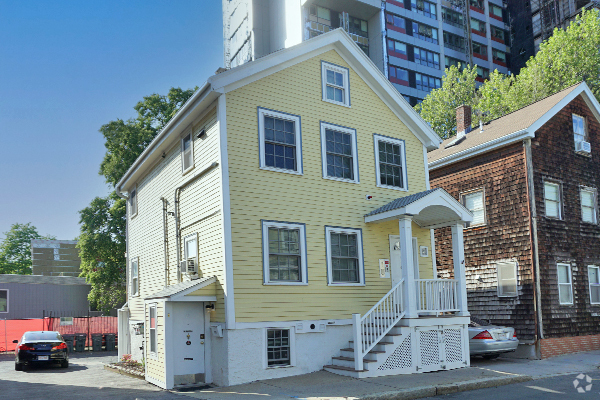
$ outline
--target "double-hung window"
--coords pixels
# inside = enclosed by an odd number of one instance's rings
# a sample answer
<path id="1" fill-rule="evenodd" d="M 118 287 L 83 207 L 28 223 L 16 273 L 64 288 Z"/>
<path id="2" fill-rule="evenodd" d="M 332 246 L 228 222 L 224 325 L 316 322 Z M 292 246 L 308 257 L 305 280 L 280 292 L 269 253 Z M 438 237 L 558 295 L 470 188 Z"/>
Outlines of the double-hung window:
<path id="1" fill-rule="evenodd" d="M 131 263 L 131 296 L 135 296 L 139 295 L 139 277 L 138 262 L 138 258 L 134 258 Z"/>
<path id="2" fill-rule="evenodd" d="M 290 329 L 267 329 L 267 363 L 268 367 L 273 367 L 288 366 L 292 365 L 291 360 L 291 334 Z"/>
<path id="3" fill-rule="evenodd" d="M 570 264 L 558 263 L 557 266 L 557 275 L 559 298 L 559 304 L 573 304 L 572 281 L 571 268 Z"/>
<path id="4" fill-rule="evenodd" d="M 377 186 L 382 187 L 400 190 L 408 190 L 406 166 L 405 145 L 403 140 L 391 138 L 375 134 L 374 138 Z"/>
<path id="5" fill-rule="evenodd" d="M 572 113 L 573 126 L 574 136 L 575 142 L 581 142 L 586 141 L 587 136 L 586 133 L 586 122 L 584 117 Z"/>
<path id="6" fill-rule="evenodd" d="M 137 215 L 138 208 L 137 201 L 137 187 L 134 187 L 131 191 L 129 198 L 130 215 L 131 219 Z"/>
<path id="7" fill-rule="evenodd" d="M 322 61 L 322 99 L 325 101 L 350 107 L 349 75 L 349 70 L 346 68 L 325 62 Z"/>
<path id="8" fill-rule="evenodd" d="M 513 297 L 517 296 L 517 262 L 498 262 L 497 265 L 498 293 L 498 297 Z"/>
<path id="9" fill-rule="evenodd" d="M 8 313 L 8 290 L 0 290 L 0 313 Z"/>
<path id="10" fill-rule="evenodd" d="M 157 308 L 156 304 L 154 304 L 149 306 L 149 350 L 151 354 L 156 355 L 157 351 L 157 337 L 156 326 Z"/>
<path id="11" fill-rule="evenodd" d="M 354 129 L 343 127 L 327 123 L 321 121 L 321 140 L 323 171 L 323 177 L 329 179 L 340 180 L 350 182 L 359 183 L 358 170 L 356 132 Z"/>
<path id="12" fill-rule="evenodd" d="M 181 139 L 181 150 L 182 168 L 182 172 L 184 173 L 190 170 L 194 167 L 193 142 L 192 129 L 189 129 L 185 135 Z"/>
<path id="13" fill-rule="evenodd" d="M 544 182 L 545 215 L 548 217 L 562 219 L 561 192 L 559 184 L 550 182 Z"/>
<path id="14" fill-rule="evenodd" d="M 264 169 L 295 174 L 302 174 L 301 124 L 300 116 L 289 114 L 258 107 L 258 119 L 260 147 L 260 167 Z"/>
<path id="15" fill-rule="evenodd" d="M 598 223 L 598 213 L 597 190 L 594 188 L 581 187 L 580 192 L 582 221 L 585 222 L 594 224 Z"/>
<path id="16" fill-rule="evenodd" d="M 590 304 L 600 304 L 600 267 L 589 265 L 588 268 L 589 292 L 590 292 Z"/>
<path id="17" fill-rule="evenodd" d="M 325 231 L 326 235 L 328 282 L 329 285 L 364 285 L 364 271 L 362 241 L 362 233 L 360 229 L 326 227 Z"/>
<path id="18" fill-rule="evenodd" d="M 485 201 L 484 189 L 469 192 L 461 195 L 463 204 L 473 215 L 473 222 L 468 224 L 467 226 L 478 226 L 486 224 Z"/>
<path id="19" fill-rule="evenodd" d="M 282 285 L 307 284 L 306 241 L 305 224 L 268 221 L 262 221 L 263 253 L 264 284 L 278 284 Z"/>

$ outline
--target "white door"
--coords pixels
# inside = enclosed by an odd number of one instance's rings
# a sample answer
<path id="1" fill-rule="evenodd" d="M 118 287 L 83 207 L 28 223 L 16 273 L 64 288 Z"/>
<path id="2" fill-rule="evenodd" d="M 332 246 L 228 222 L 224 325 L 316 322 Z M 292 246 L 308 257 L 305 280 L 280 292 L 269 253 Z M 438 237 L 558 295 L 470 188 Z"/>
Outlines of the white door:
<path id="1" fill-rule="evenodd" d="M 174 375 L 204 374 L 205 370 L 205 363 L 204 356 L 205 352 L 204 311 L 204 303 L 200 302 L 173 302 L 173 325 L 174 333 L 173 338 L 174 342 L 173 346 L 174 352 Z"/>
<path id="2" fill-rule="evenodd" d="M 400 248 L 400 235 L 389 235 L 390 253 L 390 269 L 391 271 L 392 287 L 402 279 L 402 270 L 400 257 L 401 253 Z M 413 256 L 413 265 L 414 269 L 415 279 L 419 279 L 419 274 L 418 261 L 419 257 L 418 252 L 418 245 L 417 238 L 412 238 Z"/>

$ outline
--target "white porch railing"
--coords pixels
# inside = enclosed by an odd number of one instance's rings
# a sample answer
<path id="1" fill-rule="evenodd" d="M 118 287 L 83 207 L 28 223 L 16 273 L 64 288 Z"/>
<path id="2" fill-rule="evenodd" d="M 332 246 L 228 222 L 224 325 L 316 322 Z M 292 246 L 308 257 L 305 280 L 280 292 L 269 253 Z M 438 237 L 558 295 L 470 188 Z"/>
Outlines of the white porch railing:
<path id="1" fill-rule="evenodd" d="M 458 303 L 458 279 L 415 279 L 417 300 L 417 312 L 451 312 L 460 311 Z"/>
<path id="2" fill-rule="evenodd" d="M 396 324 L 404 315 L 403 292 L 404 279 L 402 279 L 373 307 L 362 317 L 358 314 L 353 314 L 353 329 L 355 369 L 358 371 L 363 371 L 363 358 Z"/>

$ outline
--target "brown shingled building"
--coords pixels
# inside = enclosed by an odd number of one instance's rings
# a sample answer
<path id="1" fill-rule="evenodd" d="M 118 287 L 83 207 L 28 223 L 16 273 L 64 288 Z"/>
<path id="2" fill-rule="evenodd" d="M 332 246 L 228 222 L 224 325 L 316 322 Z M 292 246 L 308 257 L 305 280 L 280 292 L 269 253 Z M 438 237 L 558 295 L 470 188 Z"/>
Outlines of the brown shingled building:
<path id="1" fill-rule="evenodd" d="M 544 358 L 560 354 L 600 348 L 600 226 L 598 222 L 598 189 L 600 182 L 600 105 L 584 82 L 571 87 L 469 132 L 469 126 L 457 127 L 458 135 L 447 140 L 438 149 L 428 153 L 431 187 L 442 187 L 474 213 L 474 222 L 464 230 L 468 299 L 470 315 L 489 320 L 495 324 L 514 327 L 521 342 L 517 355 L 532 358 Z M 438 276 L 452 277 L 452 255 L 446 244 L 451 241 L 450 233 L 438 230 L 436 238 Z M 458 121 L 463 112 L 470 115 L 470 109 L 458 108 Z"/>

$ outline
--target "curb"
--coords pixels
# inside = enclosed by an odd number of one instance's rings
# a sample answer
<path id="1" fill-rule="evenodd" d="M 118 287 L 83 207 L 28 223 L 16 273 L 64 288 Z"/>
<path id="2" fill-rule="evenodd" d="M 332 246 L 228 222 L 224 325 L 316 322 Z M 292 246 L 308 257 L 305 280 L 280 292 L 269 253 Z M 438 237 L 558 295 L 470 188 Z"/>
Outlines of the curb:
<path id="1" fill-rule="evenodd" d="M 145 377 L 127 372 L 121 369 L 113 367 L 108 365 L 104 365 L 104 369 L 109 371 L 127 376 L 138 379 L 145 380 Z"/>
<path id="2" fill-rule="evenodd" d="M 461 392 L 480 389 L 507 385 L 529 381 L 533 379 L 530 375 L 517 375 L 508 377 L 496 377 L 466 381 L 458 383 L 435 386 L 429 386 L 417 387 L 403 390 L 386 392 L 360 397 L 359 400 L 409 400 Z"/>

